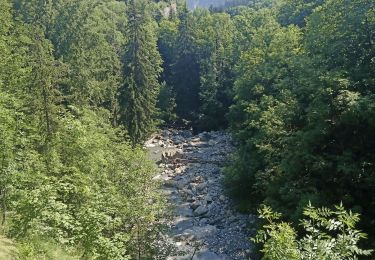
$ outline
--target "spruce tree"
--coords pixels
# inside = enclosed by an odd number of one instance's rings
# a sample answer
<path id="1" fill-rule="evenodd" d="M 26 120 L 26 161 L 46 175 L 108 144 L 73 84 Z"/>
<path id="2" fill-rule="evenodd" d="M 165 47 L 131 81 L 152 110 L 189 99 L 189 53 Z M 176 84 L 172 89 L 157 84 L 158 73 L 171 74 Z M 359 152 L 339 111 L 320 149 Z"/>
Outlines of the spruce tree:
<path id="1" fill-rule="evenodd" d="M 127 130 L 133 146 L 145 140 L 154 128 L 156 123 L 155 117 L 156 113 L 156 100 L 160 88 L 160 84 L 158 80 L 162 70 L 161 65 L 162 60 L 157 48 L 157 41 L 154 28 L 155 24 L 150 13 L 150 3 L 146 0 L 131 0 L 128 5 L 128 32 L 129 42 L 125 52 L 124 63 L 124 84 L 121 89 L 120 99 L 119 103 L 121 107 L 121 119 Z"/>
<path id="2" fill-rule="evenodd" d="M 201 71 L 200 74 L 200 89 L 199 93 L 201 102 L 200 113 L 198 124 L 199 130 L 207 130 L 218 129 L 227 127 L 227 121 L 225 117 L 232 102 L 233 70 L 233 63 L 232 59 L 233 47 L 233 34 L 234 28 L 229 15 L 225 14 L 215 14 L 203 13 L 202 17 L 197 17 L 198 28 L 194 38 L 200 42 L 200 51 L 202 58 L 200 62 Z"/>
<path id="3" fill-rule="evenodd" d="M 180 12 L 179 36 L 176 49 L 177 57 L 172 67 L 173 73 L 173 85 L 175 89 L 177 106 L 176 110 L 177 114 L 180 118 L 192 121 L 196 119 L 200 103 L 199 96 L 200 78 L 200 73 L 197 54 L 195 53 L 191 33 L 191 28 L 188 10 L 186 4 Z"/>
<path id="4" fill-rule="evenodd" d="M 162 57 L 163 61 L 163 72 L 161 76 L 161 82 L 163 82 L 159 96 L 157 106 L 160 111 L 160 115 L 159 116 L 164 124 L 169 125 L 173 125 L 177 119 L 176 110 L 175 90 L 173 86 L 173 68 L 172 64 L 175 62 L 175 58 L 177 54 L 177 43 L 179 35 L 179 19 L 174 11 L 170 16 L 162 19 L 159 22 L 158 45 L 159 51 Z"/>

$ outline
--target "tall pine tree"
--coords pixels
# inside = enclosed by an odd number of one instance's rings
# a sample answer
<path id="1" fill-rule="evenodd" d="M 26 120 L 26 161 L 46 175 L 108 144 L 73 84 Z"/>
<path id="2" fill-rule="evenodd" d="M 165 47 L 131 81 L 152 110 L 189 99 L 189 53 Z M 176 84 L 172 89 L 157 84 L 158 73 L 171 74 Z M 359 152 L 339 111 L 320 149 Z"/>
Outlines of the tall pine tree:
<path id="1" fill-rule="evenodd" d="M 133 146 L 145 140 L 155 127 L 156 103 L 156 99 L 160 88 L 160 84 L 158 80 L 162 70 L 161 66 L 162 60 L 157 48 L 157 40 L 154 27 L 156 25 L 152 18 L 150 11 L 151 4 L 146 0 L 131 0 L 128 5 L 128 34 L 129 40 L 124 59 L 124 84 L 121 90 L 120 100 L 121 112 L 121 119 L 127 130 Z"/>
<path id="2" fill-rule="evenodd" d="M 200 78 L 200 73 L 197 54 L 195 52 L 191 32 L 191 20 L 189 16 L 188 10 L 185 4 L 180 13 L 179 36 L 176 49 L 177 56 L 172 68 L 173 72 L 172 81 L 176 94 L 176 100 L 177 106 L 176 110 L 177 114 L 180 118 L 192 121 L 196 119 L 200 103 L 199 96 Z"/>
<path id="3" fill-rule="evenodd" d="M 200 85 L 199 94 L 201 102 L 200 113 L 197 126 L 199 130 L 210 130 L 224 128 L 228 125 L 225 117 L 232 102 L 233 70 L 232 54 L 233 46 L 233 35 L 234 27 L 229 15 L 223 13 L 211 14 L 207 12 L 198 12 L 197 10 L 194 14 L 195 22 L 194 38 L 197 46 L 199 47 L 200 58 Z"/>

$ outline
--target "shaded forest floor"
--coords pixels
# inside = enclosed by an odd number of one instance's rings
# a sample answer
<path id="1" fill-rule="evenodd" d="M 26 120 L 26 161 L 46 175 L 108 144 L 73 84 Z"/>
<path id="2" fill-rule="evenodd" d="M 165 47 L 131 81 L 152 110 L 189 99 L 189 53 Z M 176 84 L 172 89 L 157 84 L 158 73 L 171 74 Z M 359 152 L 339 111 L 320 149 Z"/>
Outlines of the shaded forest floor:
<path id="1" fill-rule="evenodd" d="M 175 250 L 168 259 L 201 259 L 208 260 L 213 259 L 217 260 L 224 259 L 249 259 L 253 251 L 249 238 L 255 231 L 252 227 L 255 220 L 255 216 L 242 214 L 236 211 L 232 202 L 227 197 L 224 192 L 222 169 L 233 149 L 231 138 L 227 133 L 221 132 L 202 133 L 195 136 L 189 131 L 165 130 L 161 134 L 148 141 L 146 145 L 150 152 L 150 157 L 159 163 L 160 174 L 154 178 L 163 182 L 163 191 L 167 196 L 170 204 L 168 208 L 172 209 L 171 216 L 166 222 L 170 228 L 166 238 Z"/>

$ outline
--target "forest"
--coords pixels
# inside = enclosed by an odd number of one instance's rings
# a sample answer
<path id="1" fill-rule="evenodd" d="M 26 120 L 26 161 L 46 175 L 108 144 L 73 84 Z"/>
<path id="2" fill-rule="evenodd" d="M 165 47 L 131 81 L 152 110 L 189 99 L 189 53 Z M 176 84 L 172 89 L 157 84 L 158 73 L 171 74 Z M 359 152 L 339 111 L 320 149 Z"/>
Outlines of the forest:
<path id="1" fill-rule="evenodd" d="M 248 238 L 255 242 L 258 258 L 267 259 L 370 259 L 375 242 L 375 3 L 369 0 L 230 0 L 219 6 L 190 10 L 185 0 L 68 0 L 0 0 L 0 259 L 162 259 L 158 242 L 165 228 L 159 223 L 168 209 L 166 200 L 153 178 L 157 170 L 143 146 L 150 136 L 165 128 L 190 129 L 194 132 L 225 131 L 231 134 L 236 150 L 229 157 L 223 170 L 226 193 L 235 203 L 239 212 L 258 214 L 257 235 Z M 16 253 L 11 258 L 3 256 L 3 240 L 12 241 Z"/>

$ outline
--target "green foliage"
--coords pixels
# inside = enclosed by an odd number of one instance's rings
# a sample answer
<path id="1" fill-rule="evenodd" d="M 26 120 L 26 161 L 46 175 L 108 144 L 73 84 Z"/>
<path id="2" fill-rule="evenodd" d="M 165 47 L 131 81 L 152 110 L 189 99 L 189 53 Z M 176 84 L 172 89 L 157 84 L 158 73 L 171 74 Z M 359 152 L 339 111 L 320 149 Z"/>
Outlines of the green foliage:
<path id="1" fill-rule="evenodd" d="M 122 121 L 126 127 L 133 146 L 141 143 L 155 130 L 156 100 L 160 90 L 159 77 L 162 70 L 161 65 L 162 60 L 157 48 L 157 39 L 155 33 L 155 23 L 151 18 L 150 11 L 150 3 L 146 0 L 139 1 L 130 1 L 127 14 L 129 23 L 127 32 L 129 39 L 129 43 L 126 49 L 124 60 L 125 71 L 124 72 L 124 86 L 122 87 L 120 99 Z"/>
<path id="2" fill-rule="evenodd" d="M 126 6 L 123 2 L 111 1 L 104 2 L 88 1 L 74 1 L 61 8 L 58 19 L 59 23 L 56 26 L 56 32 L 54 36 L 57 42 L 56 47 L 56 54 L 70 64 L 70 74 L 65 90 L 67 95 L 75 103 L 94 105 L 104 107 L 111 111 L 111 115 L 114 125 L 117 125 L 118 109 L 118 91 L 119 87 L 122 83 L 122 73 L 123 65 L 121 61 L 127 41 L 125 29 L 127 25 L 127 20 L 124 14 L 126 11 Z M 61 21 L 66 21 L 63 25 Z"/>
<path id="3" fill-rule="evenodd" d="M 43 260 L 52 260 L 56 259 L 67 260 L 76 260 L 80 259 L 78 252 L 69 252 L 65 249 L 61 248 L 59 245 L 36 238 L 29 238 L 28 241 L 23 241 L 19 243 L 18 248 L 18 259 Z"/>
<path id="4" fill-rule="evenodd" d="M 138 146 L 152 133 L 161 121 L 168 125 L 182 122 L 196 130 L 209 130 L 230 127 L 239 147 L 226 171 L 225 180 L 229 192 L 241 200 L 241 205 L 248 210 L 266 202 L 290 220 L 299 220 L 304 213 L 308 218 L 304 225 L 308 234 L 302 244 L 291 224 L 274 222 L 276 216 L 267 211 L 270 223 L 265 248 L 270 259 L 282 259 L 281 252 L 291 259 L 311 256 L 335 259 L 339 253 L 348 257 L 367 252 L 359 250 L 357 243 L 362 236 L 353 226 L 357 223 L 370 234 L 372 244 L 375 231 L 375 199 L 369 195 L 375 192 L 375 135 L 374 45 L 375 17 L 372 2 L 367 0 L 314 0 L 252 1 L 239 8 L 214 12 L 201 9 L 189 13 L 185 2 L 136 0 L 128 1 L 100 0 L 43 1 L 0 0 L 0 206 L 3 229 L 20 247 L 21 254 L 30 258 L 57 258 L 110 259 L 151 258 L 157 253 L 152 242 L 157 239 L 159 226 L 155 224 L 163 203 L 151 178 L 155 169 Z M 363 214 L 361 218 L 338 207 L 333 211 L 303 208 L 309 200 L 320 206 L 336 204 L 340 199 L 354 211 Z M 332 219 L 336 220 L 333 233 L 328 229 Z M 317 229 L 319 237 L 309 231 Z"/>
<path id="5" fill-rule="evenodd" d="M 208 10 L 198 9 L 190 14 L 184 5 L 178 5 L 178 17 L 174 16 L 168 19 L 164 18 L 160 22 L 159 46 L 164 62 L 164 71 L 163 78 L 175 96 L 176 104 L 175 112 L 179 120 L 187 122 L 198 130 L 213 130 L 227 127 L 227 121 L 225 116 L 232 101 L 233 69 L 234 63 L 232 58 L 233 50 L 233 35 L 234 29 L 232 21 L 228 14 L 211 14 Z M 169 110 L 164 105 L 161 110 Z M 164 96 L 160 96 L 161 105 Z"/>
<path id="6" fill-rule="evenodd" d="M 309 204 L 304 211 L 305 218 L 300 221 L 305 233 L 304 237 L 298 239 L 296 231 L 288 223 L 280 221 L 281 214 L 273 212 L 271 208 L 266 206 L 258 210 L 260 218 L 267 222 L 252 240 L 263 245 L 261 252 L 265 253 L 262 259 L 345 259 L 357 259 L 358 256 L 370 256 L 373 250 L 364 250 L 360 248 L 358 244 L 362 239 L 366 238 L 365 234 L 356 229 L 356 225 L 359 221 L 359 214 L 346 211 L 342 205 L 336 206 L 334 211 L 327 208 L 316 208 Z"/>
<path id="7" fill-rule="evenodd" d="M 161 89 L 159 94 L 157 106 L 159 108 L 160 112 L 160 117 L 164 124 L 166 125 L 170 125 L 176 122 L 177 120 L 177 116 L 175 112 L 176 104 L 175 98 L 175 94 L 172 87 L 168 86 L 165 82 L 161 85 Z"/>
<path id="8" fill-rule="evenodd" d="M 325 2 L 322 0 L 283 0 L 278 6 L 278 18 L 281 24 L 285 25 L 294 24 L 300 27 L 305 27 L 305 20 L 313 11 L 317 7 L 323 4 Z"/>
<path id="9" fill-rule="evenodd" d="M 241 59 L 237 68 L 238 77 L 235 83 L 235 103 L 231 108 L 230 116 L 231 120 L 231 125 L 242 145 L 236 158 L 236 164 L 229 170 L 226 179 L 227 183 L 244 182 L 243 188 L 233 185 L 233 193 L 248 193 L 255 202 L 260 202 L 264 196 L 270 181 L 280 173 L 276 166 L 277 159 L 285 148 L 285 138 L 289 135 L 291 123 L 297 106 L 295 97 L 289 88 L 297 83 L 290 80 L 291 74 L 297 72 L 287 68 L 294 68 L 294 63 L 300 55 L 301 35 L 300 31 L 294 27 L 282 28 L 270 14 L 267 10 L 254 14 L 253 22 L 263 21 L 258 28 L 254 28 L 254 35 L 247 51 L 242 52 Z M 251 180 L 255 180 L 253 188 L 249 187 Z M 267 21 L 263 20 L 267 14 Z"/>
<path id="10" fill-rule="evenodd" d="M 173 76 L 173 72 L 172 65 L 175 61 L 175 57 L 177 54 L 177 43 L 179 31 L 179 19 L 175 16 L 170 16 L 170 17 L 161 19 L 159 23 L 158 40 L 158 48 L 163 60 L 163 71 L 161 75 L 161 79 L 163 82 L 157 101 L 157 107 L 160 112 L 160 117 L 165 125 L 172 125 L 177 121 L 176 106 L 177 108 L 176 97 L 176 93 L 175 89 L 172 84 Z"/>
<path id="11" fill-rule="evenodd" d="M 127 24 L 127 18 L 123 13 L 126 4 L 113 1 L 98 2 L 91 1 L 56 1 L 45 5 L 40 1 L 14 1 L 14 13 L 10 1 L 1 1 L 0 62 L 0 160 L 0 188 L 1 224 L 6 236 L 11 237 L 15 242 L 21 259 L 126 259 L 140 257 L 151 258 L 156 252 L 153 243 L 160 231 L 156 220 L 162 212 L 163 201 L 157 190 L 157 184 L 152 180 L 155 170 L 153 163 L 148 161 L 146 152 L 140 149 L 132 149 L 128 137 L 122 128 L 115 127 L 118 91 L 123 67 L 121 60 L 123 49 L 128 41 L 123 26 Z M 57 23 L 55 19 L 66 22 Z"/>
<path id="12" fill-rule="evenodd" d="M 160 207 L 158 195 L 154 192 L 156 187 L 152 180 L 154 169 L 151 162 L 146 165 L 145 152 L 138 150 L 131 150 L 127 144 L 122 141 L 121 135 L 112 130 L 110 124 L 92 112 L 75 110 L 79 117 L 66 114 L 61 118 L 59 131 L 55 132 L 52 149 L 54 154 L 53 163 L 47 172 L 43 172 L 43 161 L 35 173 L 30 172 L 30 176 L 20 177 L 19 182 L 12 187 L 12 195 L 18 198 L 12 205 L 13 212 L 11 220 L 9 234 L 19 239 L 30 236 L 46 237 L 66 246 L 76 246 L 87 258 L 99 258 L 108 257 L 112 259 L 126 259 L 125 248 L 132 252 L 141 247 L 142 254 L 150 253 L 149 241 L 144 238 L 150 238 L 155 229 L 152 226 Z"/>
<path id="13" fill-rule="evenodd" d="M 200 73 L 198 56 L 194 48 L 195 48 L 192 36 L 192 16 L 188 11 L 186 5 L 184 5 L 179 14 L 178 38 L 175 47 L 175 52 L 176 54 L 173 62 L 171 66 L 173 71 L 171 82 L 176 94 L 176 105 L 177 103 L 176 111 L 177 115 L 180 119 L 187 120 L 191 122 L 196 120 L 200 105 L 199 92 L 200 81 L 199 80 Z"/>
<path id="14" fill-rule="evenodd" d="M 374 140 L 374 55 L 373 35 L 374 29 L 373 8 L 369 1 L 353 1 L 285 1 L 266 9 L 245 9 L 233 18 L 236 25 L 235 42 L 237 46 L 234 56 L 239 58 L 236 69 L 237 73 L 234 88 L 234 102 L 229 112 L 230 126 L 239 144 L 238 152 L 233 156 L 233 162 L 226 170 L 226 182 L 229 192 L 241 200 L 241 205 L 247 205 L 247 209 L 253 209 L 265 202 L 282 213 L 290 220 L 298 220 L 302 215 L 304 205 L 310 200 L 319 205 L 332 205 L 342 199 L 345 204 L 363 216 L 359 224 L 373 238 L 374 200 L 367 195 L 375 192 L 374 187 Z"/>
<path id="15" fill-rule="evenodd" d="M 233 36 L 234 26 L 228 14 L 210 14 L 206 12 L 195 11 L 193 16 L 194 20 L 193 38 L 200 57 L 200 91 L 199 91 L 201 103 L 199 119 L 197 123 L 199 130 L 210 130 L 223 128 L 227 128 L 227 122 L 225 116 L 232 101 L 233 71 L 232 52 L 233 54 Z"/>

